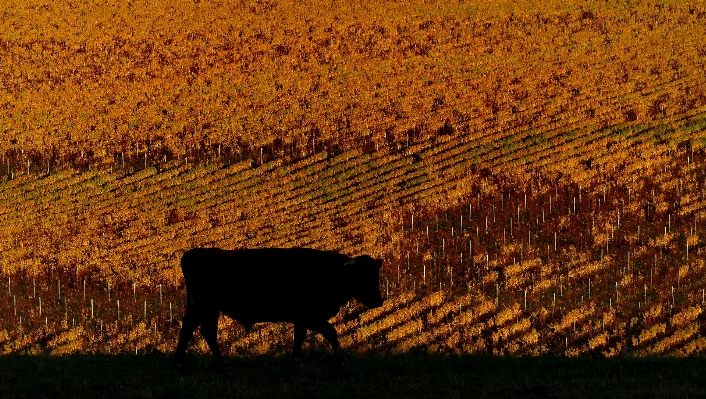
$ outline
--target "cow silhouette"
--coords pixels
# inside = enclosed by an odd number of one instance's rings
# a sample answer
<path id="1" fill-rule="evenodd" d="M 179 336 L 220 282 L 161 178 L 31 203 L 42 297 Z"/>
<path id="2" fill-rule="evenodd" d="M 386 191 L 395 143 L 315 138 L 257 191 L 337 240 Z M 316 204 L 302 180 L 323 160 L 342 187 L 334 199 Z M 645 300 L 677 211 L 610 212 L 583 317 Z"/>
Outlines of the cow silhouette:
<path id="1" fill-rule="evenodd" d="M 185 252 L 180 262 L 186 285 L 187 303 L 175 356 L 177 366 L 181 366 L 189 342 L 195 329 L 201 324 L 201 333 L 218 363 L 224 362 L 217 341 L 217 325 L 220 312 L 238 321 L 248 330 L 257 322 L 288 322 L 294 325 L 293 356 L 299 356 L 308 329 L 321 334 L 330 344 L 335 354 L 340 351 L 336 329 L 327 321 L 338 313 L 342 305 L 353 298 L 371 308 L 382 306 L 383 301 L 379 287 L 379 272 L 382 262 L 367 255 L 352 258 L 335 252 L 301 248 L 282 249 L 278 248 L 226 250 L 217 248 L 195 248 Z"/>

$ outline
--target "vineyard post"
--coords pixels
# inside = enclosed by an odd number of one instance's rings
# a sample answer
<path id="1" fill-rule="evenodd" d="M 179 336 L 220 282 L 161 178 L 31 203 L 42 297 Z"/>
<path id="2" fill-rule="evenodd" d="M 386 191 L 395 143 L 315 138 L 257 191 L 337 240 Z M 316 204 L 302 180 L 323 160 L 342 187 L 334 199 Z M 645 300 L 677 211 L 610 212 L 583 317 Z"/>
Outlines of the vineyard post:
<path id="1" fill-rule="evenodd" d="M 499 306 L 499 286 L 496 282 L 496 299 L 495 297 L 496 306 Z"/>
<path id="2" fill-rule="evenodd" d="M 86 283 L 84 278 L 83 283 L 83 298 L 84 302 L 86 298 L 86 293 L 85 291 Z"/>
<path id="3" fill-rule="evenodd" d="M 162 298 L 162 286 L 163 285 L 159 284 L 159 290 L 160 302 L 160 306 L 163 303 Z"/>
<path id="4" fill-rule="evenodd" d="M 134 281 L 132 286 L 133 290 L 133 302 L 136 303 L 136 284 Z"/>
<path id="5" fill-rule="evenodd" d="M 144 319 L 147 319 L 147 308 L 146 299 L 144 302 Z"/>
<path id="6" fill-rule="evenodd" d="M 647 286 L 648 285 L 644 284 L 644 301 L 646 304 L 647 300 Z"/>
<path id="7" fill-rule="evenodd" d="M 552 313 L 556 312 L 555 311 L 556 299 L 556 294 L 554 291 L 553 296 Z"/>
<path id="8" fill-rule="evenodd" d="M 13 295 L 13 308 L 14 316 L 17 316 L 16 305 L 16 297 L 17 296 Z"/>
<path id="9" fill-rule="evenodd" d="M 58 296 L 58 299 L 61 299 L 61 290 L 60 279 L 57 279 Z"/>
<path id="10" fill-rule="evenodd" d="M 619 297 L 617 296 L 619 295 L 618 292 L 618 283 L 616 280 L 615 284 L 616 298 L 616 302 L 617 302 Z"/>
<path id="11" fill-rule="evenodd" d="M 589 277 L 588 282 L 588 298 L 590 301 L 591 295 L 591 280 Z"/>
<path id="12" fill-rule="evenodd" d="M 8 296 L 9 298 L 12 294 L 11 293 L 11 277 L 8 277 Z"/>
<path id="13" fill-rule="evenodd" d="M 675 286 L 671 286 L 672 303 L 672 308 L 675 304 L 674 287 Z"/>
<path id="14" fill-rule="evenodd" d="M 32 296 L 33 298 L 36 297 L 36 281 L 33 277 L 33 296 Z"/>
<path id="15" fill-rule="evenodd" d="M 119 307 L 120 302 L 121 301 L 117 300 L 117 318 L 119 321 L 120 317 L 120 305 Z"/>
<path id="16" fill-rule="evenodd" d="M 91 319 L 95 318 L 94 317 L 94 300 L 92 299 L 90 300 L 91 312 Z"/>
<path id="17" fill-rule="evenodd" d="M 42 310 L 42 304 L 41 297 L 42 296 L 38 297 L 39 307 L 39 315 L 41 318 Z"/>
<path id="18" fill-rule="evenodd" d="M 527 309 L 527 291 L 525 288 L 524 293 L 524 311 L 528 310 Z"/>
<path id="19" fill-rule="evenodd" d="M 110 284 L 108 281 L 107 286 L 108 296 L 108 300 L 109 302 L 111 298 L 110 289 Z"/>

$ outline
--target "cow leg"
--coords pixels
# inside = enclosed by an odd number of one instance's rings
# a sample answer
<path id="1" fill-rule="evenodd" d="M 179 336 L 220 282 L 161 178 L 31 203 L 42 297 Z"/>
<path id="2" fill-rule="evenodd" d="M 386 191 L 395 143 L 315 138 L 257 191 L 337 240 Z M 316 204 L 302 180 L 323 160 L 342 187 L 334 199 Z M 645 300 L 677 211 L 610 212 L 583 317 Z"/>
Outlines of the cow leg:
<path id="1" fill-rule="evenodd" d="M 204 315 L 201 326 L 201 333 L 207 343 L 213 354 L 217 364 L 222 364 L 224 360 L 218 345 L 217 339 L 218 319 L 220 311 L 211 311 Z"/>
<path id="2" fill-rule="evenodd" d="M 337 337 L 337 332 L 335 328 L 331 324 L 324 320 L 324 321 L 317 322 L 310 325 L 310 328 L 315 331 L 320 333 L 331 345 L 332 349 L 335 354 L 338 354 L 340 347 Z"/>
<path id="3" fill-rule="evenodd" d="M 193 333 L 200 323 L 199 319 L 195 311 L 187 311 L 182 321 L 182 326 L 175 355 L 175 362 L 178 368 L 182 365 L 186 350 L 189 342 L 193 336 Z"/>
<path id="4" fill-rule="evenodd" d="M 301 354 L 301 348 L 306 336 L 307 330 L 306 326 L 301 323 L 294 323 L 294 332 L 293 355 L 295 357 L 299 357 Z"/>

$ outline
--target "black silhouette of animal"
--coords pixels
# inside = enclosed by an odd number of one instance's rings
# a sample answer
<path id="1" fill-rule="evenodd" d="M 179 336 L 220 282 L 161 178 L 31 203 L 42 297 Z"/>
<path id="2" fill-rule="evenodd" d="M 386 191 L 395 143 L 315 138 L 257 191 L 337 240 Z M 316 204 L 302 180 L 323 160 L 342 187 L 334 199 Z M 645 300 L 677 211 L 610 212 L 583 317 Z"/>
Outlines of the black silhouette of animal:
<path id="1" fill-rule="evenodd" d="M 365 255 L 352 258 L 340 253 L 303 248 L 280 249 L 276 248 L 226 250 L 217 248 L 195 248 L 185 252 L 180 262 L 186 285 L 187 303 L 175 356 L 177 366 L 181 366 L 189 342 L 195 329 L 200 325 L 202 334 L 214 356 L 217 363 L 222 363 L 223 357 L 217 344 L 217 322 L 221 312 L 238 321 L 248 330 L 257 322 L 288 322 L 294 325 L 293 355 L 298 357 L 308 329 L 319 332 L 330 344 L 335 354 L 339 352 L 339 346 L 336 329 L 327 321 L 338 313 L 342 305 L 353 298 L 371 308 L 382 306 L 383 301 L 379 286 L 379 271 L 383 261 Z"/>

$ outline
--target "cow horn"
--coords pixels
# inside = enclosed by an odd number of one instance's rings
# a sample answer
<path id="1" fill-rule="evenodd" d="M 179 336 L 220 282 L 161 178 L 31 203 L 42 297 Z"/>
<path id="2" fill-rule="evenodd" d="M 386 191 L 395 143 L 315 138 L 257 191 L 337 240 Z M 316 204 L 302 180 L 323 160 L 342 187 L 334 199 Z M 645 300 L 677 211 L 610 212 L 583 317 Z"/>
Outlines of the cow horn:
<path id="1" fill-rule="evenodd" d="M 356 264 L 356 259 L 350 259 L 349 261 L 345 262 L 343 266 L 354 265 Z"/>

